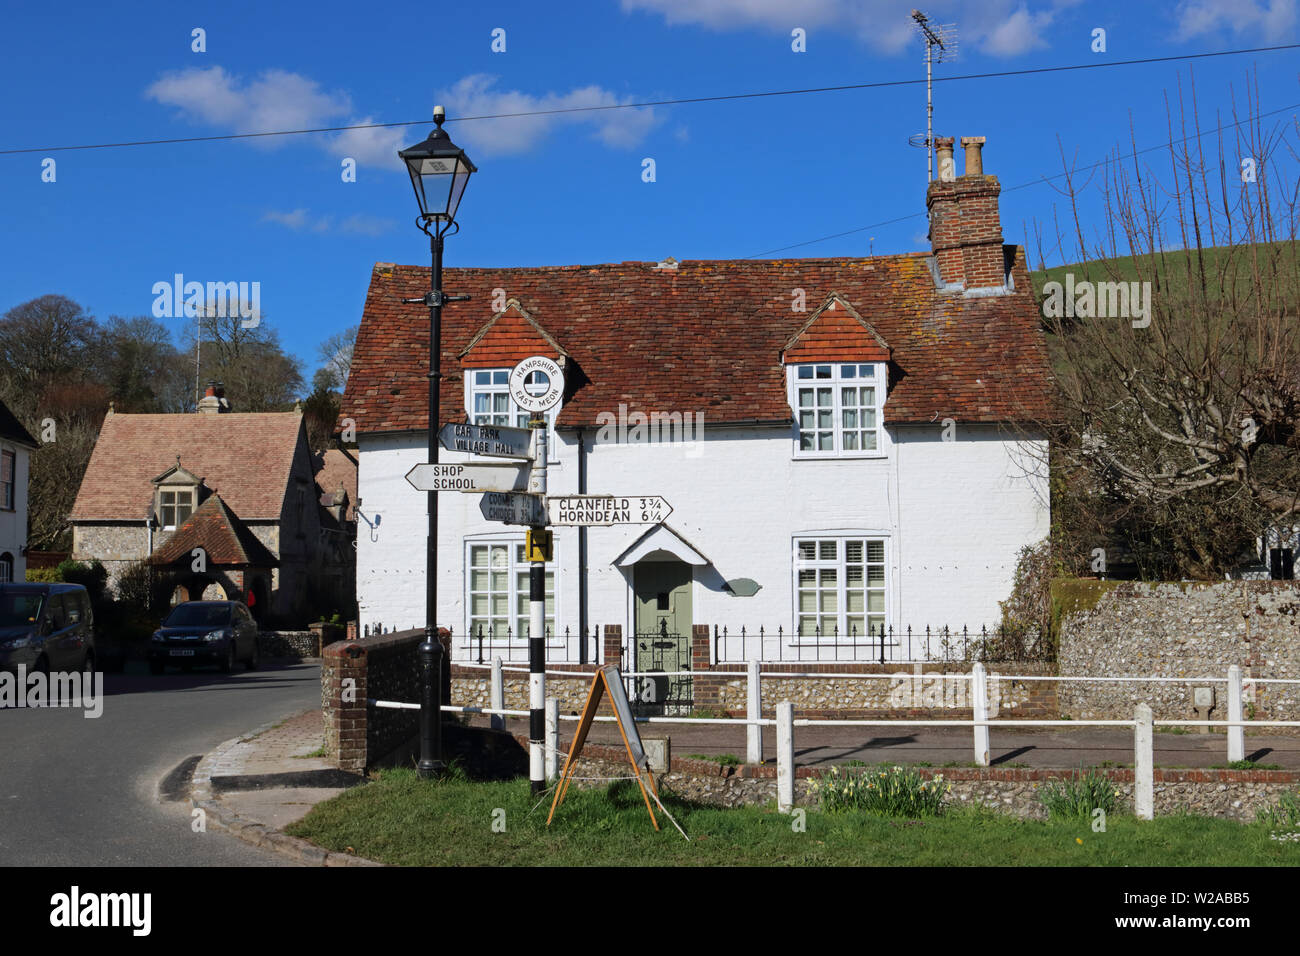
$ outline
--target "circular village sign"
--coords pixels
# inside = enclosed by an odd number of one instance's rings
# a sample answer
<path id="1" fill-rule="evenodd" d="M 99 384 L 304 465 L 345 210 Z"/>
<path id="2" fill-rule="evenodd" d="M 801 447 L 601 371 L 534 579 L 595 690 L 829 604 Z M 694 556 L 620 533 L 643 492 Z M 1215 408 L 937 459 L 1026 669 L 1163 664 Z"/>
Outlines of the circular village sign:
<path id="1" fill-rule="evenodd" d="M 561 400 L 564 388 L 563 373 L 557 363 L 543 356 L 533 356 L 520 361 L 509 374 L 508 387 L 512 399 L 519 408 L 531 412 L 543 412 L 556 406 Z"/>

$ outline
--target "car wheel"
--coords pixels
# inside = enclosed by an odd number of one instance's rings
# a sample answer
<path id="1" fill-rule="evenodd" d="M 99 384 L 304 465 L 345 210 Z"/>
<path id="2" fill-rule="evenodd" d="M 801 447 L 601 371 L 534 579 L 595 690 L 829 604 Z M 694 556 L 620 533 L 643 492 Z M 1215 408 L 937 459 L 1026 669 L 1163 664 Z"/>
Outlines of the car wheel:
<path id="1" fill-rule="evenodd" d="M 252 653 L 246 663 L 247 670 L 255 670 L 259 666 L 260 660 L 260 654 L 256 637 L 255 637 L 252 643 Z"/>
<path id="2" fill-rule="evenodd" d="M 149 662 L 149 669 L 151 674 L 156 675 L 164 674 L 165 664 L 161 661 L 154 660 Z"/>
<path id="3" fill-rule="evenodd" d="M 228 644 L 227 651 L 221 665 L 221 669 L 223 673 L 229 673 L 234 670 L 236 661 L 235 641 L 232 639 Z"/>

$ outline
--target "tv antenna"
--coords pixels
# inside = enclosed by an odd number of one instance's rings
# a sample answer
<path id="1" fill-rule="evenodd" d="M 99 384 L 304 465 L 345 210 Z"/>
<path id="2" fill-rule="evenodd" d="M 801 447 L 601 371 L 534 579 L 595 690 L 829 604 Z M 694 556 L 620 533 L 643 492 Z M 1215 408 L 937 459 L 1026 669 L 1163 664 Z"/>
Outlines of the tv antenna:
<path id="1" fill-rule="evenodd" d="M 933 64 L 952 61 L 957 55 L 957 37 L 955 24 L 932 24 L 922 12 L 914 9 L 911 14 L 921 34 L 925 48 L 927 107 L 927 126 L 924 143 L 917 143 L 918 136 L 911 137 L 910 142 L 914 145 L 924 145 L 927 153 L 927 182 L 933 181 L 933 128 L 932 72 Z"/>

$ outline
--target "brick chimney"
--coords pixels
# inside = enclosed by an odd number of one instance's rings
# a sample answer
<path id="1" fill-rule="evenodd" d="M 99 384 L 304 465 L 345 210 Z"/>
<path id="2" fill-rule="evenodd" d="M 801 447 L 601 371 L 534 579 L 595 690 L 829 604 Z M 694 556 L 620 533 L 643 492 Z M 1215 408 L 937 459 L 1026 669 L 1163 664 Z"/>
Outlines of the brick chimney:
<path id="1" fill-rule="evenodd" d="M 198 402 L 197 409 L 198 414 L 218 414 L 231 412 L 230 402 L 225 398 L 223 382 L 209 382 L 204 397 Z"/>
<path id="2" fill-rule="evenodd" d="M 982 152 L 986 137 L 962 137 L 961 144 L 965 151 L 965 170 L 962 176 L 956 178 L 953 166 L 953 137 L 936 137 L 940 178 L 930 183 L 926 200 L 930 218 L 930 237 L 941 280 L 947 284 L 960 284 L 965 289 L 999 287 L 1006 282 L 998 200 L 1001 187 L 996 177 L 983 173 Z"/>

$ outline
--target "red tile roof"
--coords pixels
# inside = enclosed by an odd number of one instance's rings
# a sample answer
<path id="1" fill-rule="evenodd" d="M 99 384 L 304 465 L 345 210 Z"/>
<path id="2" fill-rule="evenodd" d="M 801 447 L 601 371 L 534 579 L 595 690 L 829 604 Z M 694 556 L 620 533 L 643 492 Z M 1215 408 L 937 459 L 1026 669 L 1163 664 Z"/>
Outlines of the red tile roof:
<path id="1" fill-rule="evenodd" d="M 558 426 L 596 425 L 598 414 L 627 403 L 629 411 L 701 412 L 710 423 L 790 422 L 781 354 L 829 294 L 837 292 L 890 347 L 892 363 L 885 414 L 887 423 L 927 423 L 948 416 L 960 422 L 1034 421 L 1049 417 L 1048 360 L 1038 312 L 1019 249 L 1013 271 L 1014 295 L 968 296 L 936 289 L 925 253 L 856 259 L 683 261 L 674 269 L 658 269 L 646 262 L 535 268 L 444 270 L 444 291 L 473 296 L 469 302 L 448 304 L 443 309 L 441 422 L 465 421 L 461 353 L 493 316 L 494 289 L 516 299 L 537 325 L 568 351 L 580 372 L 568 370 L 568 390 Z M 353 418 L 359 434 L 427 428 L 428 309 L 419 304 L 403 305 L 401 298 L 422 296 L 429 284 L 429 268 L 380 263 L 373 270 L 340 419 Z M 808 311 L 791 311 L 800 289 Z"/>
<path id="2" fill-rule="evenodd" d="M 174 465 L 179 454 L 182 467 L 203 479 L 205 486 L 218 492 L 243 520 L 279 520 L 302 424 L 302 415 L 290 413 L 169 414 L 109 414 L 104 421 L 69 519 L 73 521 L 119 520 L 142 521 L 152 508 L 154 487 L 150 481 Z"/>
<path id="3" fill-rule="evenodd" d="M 813 362 L 855 362 L 888 361 L 890 357 L 888 345 L 853 308 L 837 296 L 831 298 L 813 314 L 806 324 L 787 345 L 782 354 L 786 365 Z"/>
<path id="4" fill-rule="evenodd" d="M 267 567 L 277 564 L 277 559 L 227 506 L 219 494 L 211 494 L 153 555 L 151 560 L 154 565 L 169 565 L 179 561 L 191 562 L 194 549 L 203 548 L 207 565 L 235 565 Z"/>

